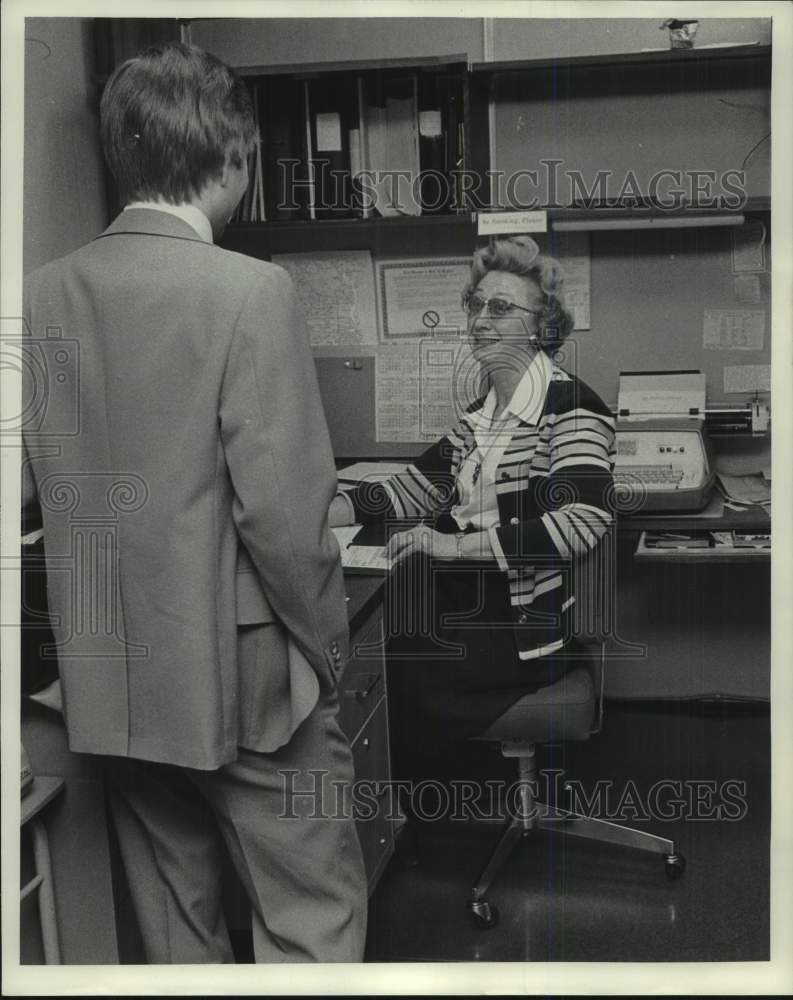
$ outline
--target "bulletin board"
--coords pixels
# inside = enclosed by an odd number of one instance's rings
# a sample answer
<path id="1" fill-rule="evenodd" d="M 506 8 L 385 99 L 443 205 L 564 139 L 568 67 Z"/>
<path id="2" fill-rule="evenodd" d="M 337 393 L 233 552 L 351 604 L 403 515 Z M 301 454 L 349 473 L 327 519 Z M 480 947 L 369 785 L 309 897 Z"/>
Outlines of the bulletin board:
<path id="1" fill-rule="evenodd" d="M 574 331 L 566 343 L 563 366 L 589 384 L 611 408 L 616 406 L 620 370 L 698 369 L 706 374 L 708 406 L 737 406 L 751 397 L 752 391 L 725 391 L 736 387 L 735 377 L 751 368 L 759 376 L 770 366 L 770 280 L 771 258 L 768 214 L 762 213 L 747 219 L 764 226 L 763 270 L 734 273 L 734 234 L 730 228 L 709 228 L 603 232 L 590 233 L 590 329 Z M 415 456 L 428 445 L 428 440 L 400 443 L 376 440 L 376 349 L 335 347 L 316 356 L 317 371 L 335 453 L 340 458 Z M 739 347 L 724 323 L 734 314 L 752 314 L 744 344 Z M 542 249 L 564 256 L 565 234 L 537 234 Z"/>

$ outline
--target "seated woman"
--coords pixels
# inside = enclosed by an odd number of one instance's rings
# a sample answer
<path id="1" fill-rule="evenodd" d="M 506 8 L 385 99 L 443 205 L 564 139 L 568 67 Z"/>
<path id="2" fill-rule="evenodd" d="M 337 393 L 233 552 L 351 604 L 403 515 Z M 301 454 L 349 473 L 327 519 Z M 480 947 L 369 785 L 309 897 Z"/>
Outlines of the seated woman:
<path id="1" fill-rule="evenodd" d="M 596 546 L 612 522 L 609 501 L 614 453 L 614 421 L 608 408 L 588 385 L 556 364 L 551 358 L 574 324 L 562 300 L 563 273 L 559 262 L 543 254 L 530 236 L 497 239 L 475 252 L 470 279 L 463 296 L 472 353 L 490 390 L 467 409 L 456 427 L 401 472 L 382 484 L 364 483 L 348 494 L 337 495 L 331 506 L 331 524 L 412 521 L 412 525 L 391 535 L 387 548 L 396 568 L 389 579 L 386 610 L 387 652 L 392 680 L 392 744 L 395 778 L 427 776 L 427 764 L 440 756 L 453 761 L 463 739 L 482 731 L 523 694 L 553 682 L 584 655 L 572 636 L 572 565 Z"/>

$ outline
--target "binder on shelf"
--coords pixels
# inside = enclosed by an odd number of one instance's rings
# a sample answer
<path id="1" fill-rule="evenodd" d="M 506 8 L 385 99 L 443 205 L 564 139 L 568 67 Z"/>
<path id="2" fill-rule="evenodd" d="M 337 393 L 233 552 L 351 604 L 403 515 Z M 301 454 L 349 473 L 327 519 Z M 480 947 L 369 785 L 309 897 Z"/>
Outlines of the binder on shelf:
<path id="1" fill-rule="evenodd" d="M 394 172 L 391 182 L 391 191 L 393 203 L 401 215 L 420 215 L 421 209 L 418 194 L 418 185 L 420 168 L 417 78 L 415 74 L 408 77 L 395 79 L 389 85 L 386 97 L 386 116 L 387 122 L 386 147 L 388 170 Z"/>
<path id="2" fill-rule="evenodd" d="M 464 79 L 457 67 L 438 69 L 379 68 L 362 70 L 357 74 L 335 71 L 307 74 L 277 73 L 248 78 L 261 141 L 249 160 L 249 187 L 233 218 L 247 222 L 314 220 L 382 216 L 414 216 L 464 210 L 452 173 L 465 163 Z"/>
<path id="3" fill-rule="evenodd" d="M 413 75 L 385 79 L 375 78 L 368 93 L 364 114 L 364 155 L 367 169 L 372 177 L 376 211 L 383 216 L 420 215 L 421 207 L 418 198 L 418 178 L 420 166 L 418 124 L 417 78 Z"/>
<path id="4" fill-rule="evenodd" d="M 359 125 L 356 82 L 347 74 L 333 74 L 326 77 L 305 81 L 308 128 L 308 138 L 314 183 L 313 192 L 315 218 L 344 218 L 352 215 L 351 187 L 350 183 L 351 163 L 350 133 Z"/>
<path id="5" fill-rule="evenodd" d="M 442 79 L 436 75 L 422 75 L 419 82 L 418 99 L 419 154 L 420 170 L 419 197 L 423 214 L 437 214 L 447 210 L 450 199 L 450 179 L 447 172 L 447 133 L 445 119 L 445 97 Z"/>
<path id="6" fill-rule="evenodd" d="M 308 177 L 306 139 L 304 129 L 303 90 L 301 81 L 273 75 L 268 77 L 261 85 L 260 114 L 259 125 L 262 138 L 262 174 L 264 194 L 264 210 L 267 220 L 287 221 L 308 218 Z"/>
<path id="7" fill-rule="evenodd" d="M 467 201 L 460 179 L 460 173 L 466 169 L 465 102 L 459 86 L 456 84 L 448 86 L 446 107 L 447 121 L 446 171 L 450 179 L 451 190 L 449 206 L 453 212 L 462 212 L 467 210 Z M 451 77 L 448 83 L 452 83 Z"/>
<path id="8" fill-rule="evenodd" d="M 356 126 L 350 130 L 350 151 L 351 195 L 353 214 L 365 218 L 371 217 L 374 211 L 374 207 L 368 173 L 370 168 L 367 156 L 365 122 L 365 92 L 363 76 L 359 75 L 356 79 L 356 109 L 357 117 Z"/>

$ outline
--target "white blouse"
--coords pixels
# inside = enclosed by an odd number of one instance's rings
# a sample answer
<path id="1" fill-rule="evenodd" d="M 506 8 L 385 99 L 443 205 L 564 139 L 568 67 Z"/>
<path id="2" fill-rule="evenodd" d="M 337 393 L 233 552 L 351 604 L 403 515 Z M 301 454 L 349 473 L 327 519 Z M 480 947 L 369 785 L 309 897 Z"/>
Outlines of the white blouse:
<path id="1" fill-rule="evenodd" d="M 542 411 L 552 372 L 552 361 L 542 349 L 535 356 L 518 384 L 508 405 L 497 420 L 492 419 L 496 404 L 495 388 L 491 388 L 482 409 L 467 416 L 474 429 L 476 448 L 463 461 L 458 474 L 457 484 L 460 501 L 450 512 L 462 531 L 468 529 L 486 530 L 498 523 L 499 517 L 495 484 L 497 468 L 520 421 L 536 426 Z"/>

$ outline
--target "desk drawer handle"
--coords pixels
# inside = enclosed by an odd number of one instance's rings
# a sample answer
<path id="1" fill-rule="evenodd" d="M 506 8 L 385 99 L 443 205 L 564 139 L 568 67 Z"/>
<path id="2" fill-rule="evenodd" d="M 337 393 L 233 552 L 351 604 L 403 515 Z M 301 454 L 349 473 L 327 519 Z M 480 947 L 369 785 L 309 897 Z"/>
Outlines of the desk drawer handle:
<path id="1" fill-rule="evenodd" d="M 376 686 L 381 674 L 375 673 L 373 674 L 362 674 L 361 678 L 368 678 L 368 682 L 364 688 L 353 688 L 345 691 L 345 696 L 354 697 L 360 703 L 364 702 L 370 695 Z"/>

